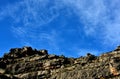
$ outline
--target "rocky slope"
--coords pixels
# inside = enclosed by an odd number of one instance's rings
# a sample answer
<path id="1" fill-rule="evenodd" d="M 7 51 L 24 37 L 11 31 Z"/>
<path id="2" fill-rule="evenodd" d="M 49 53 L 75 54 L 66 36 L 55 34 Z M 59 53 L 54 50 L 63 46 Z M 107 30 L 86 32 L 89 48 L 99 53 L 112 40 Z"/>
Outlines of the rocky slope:
<path id="1" fill-rule="evenodd" d="M 48 54 L 48 51 L 46 50 L 40 50 L 32 49 L 31 47 L 15 48 L 11 49 L 9 53 L 5 54 L 1 59 L 0 57 L 0 79 L 120 79 L 120 46 L 118 46 L 117 49 L 114 50 L 110 52 L 105 53 L 98 57 L 90 54 L 89 52 L 85 57 L 73 58 L 68 58 L 62 55 L 60 56 Z"/>

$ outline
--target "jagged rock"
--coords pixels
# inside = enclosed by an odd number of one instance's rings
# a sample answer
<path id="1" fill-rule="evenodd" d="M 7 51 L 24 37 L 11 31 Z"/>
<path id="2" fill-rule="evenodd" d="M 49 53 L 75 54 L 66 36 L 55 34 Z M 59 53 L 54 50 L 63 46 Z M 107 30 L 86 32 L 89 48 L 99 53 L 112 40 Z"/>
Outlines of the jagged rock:
<path id="1" fill-rule="evenodd" d="M 89 53 L 87 53 L 87 55 L 85 59 L 87 62 L 91 61 L 96 59 L 96 56 Z"/>
<path id="2" fill-rule="evenodd" d="M 48 51 L 44 49 L 45 50 L 39 50 L 40 53 L 37 54 L 43 55 L 47 55 L 48 53 Z"/>
<path id="3" fill-rule="evenodd" d="M 16 77 L 11 75 L 1 74 L 0 75 L 0 79 L 20 79 Z"/>
<path id="4" fill-rule="evenodd" d="M 0 79 L 13 79 L 3 74 L 0 74 Z"/>
<path id="5" fill-rule="evenodd" d="M 120 46 L 116 46 L 118 47 L 114 50 L 116 51 L 119 51 L 120 50 Z"/>
<path id="6" fill-rule="evenodd" d="M 52 55 L 48 54 L 48 51 L 44 49 L 42 50 L 33 49 L 30 47 L 24 46 L 26 47 L 20 48 L 12 48 L 9 53 L 7 53 L 1 58 L 0 59 L 0 79 L 119 79 L 120 77 L 120 47 L 117 47 L 117 50 L 112 51 L 107 53 L 105 53 L 99 56 L 98 57 L 89 53 L 84 57 L 74 58 L 68 58 L 62 55 L 60 56 L 56 55 Z"/>
<path id="7" fill-rule="evenodd" d="M 4 69 L 0 69 L 0 74 L 4 74 L 5 72 L 5 70 Z"/>
<path id="8" fill-rule="evenodd" d="M 109 65 L 110 65 L 110 72 L 114 75 L 119 75 L 120 73 L 120 63 L 119 65 L 120 61 L 120 57 L 115 57 L 111 58 Z"/>
<path id="9" fill-rule="evenodd" d="M 0 61 L 0 68 L 5 69 L 7 64 L 3 61 Z"/>

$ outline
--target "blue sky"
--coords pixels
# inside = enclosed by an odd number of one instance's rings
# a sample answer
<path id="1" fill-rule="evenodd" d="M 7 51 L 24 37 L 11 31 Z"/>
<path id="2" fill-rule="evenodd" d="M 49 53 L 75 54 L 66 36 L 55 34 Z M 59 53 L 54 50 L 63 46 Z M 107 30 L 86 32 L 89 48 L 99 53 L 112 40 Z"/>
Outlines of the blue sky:
<path id="1" fill-rule="evenodd" d="M 113 50 L 114 49 L 120 44 L 120 9 L 119 0 L 89 0 L 36 0 L 1 0 L 0 3 L 0 38 L 1 36 L 0 43 L 0 55 L 1 57 L 4 53 L 9 52 L 9 49 L 12 48 L 27 46 L 32 46 L 33 48 L 42 49 L 46 49 L 48 50 L 50 54 L 55 54 L 60 55 L 62 54 L 69 57 L 77 57 L 87 55 L 85 54 L 89 52 L 96 55 L 100 55 L 102 53 Z"/>

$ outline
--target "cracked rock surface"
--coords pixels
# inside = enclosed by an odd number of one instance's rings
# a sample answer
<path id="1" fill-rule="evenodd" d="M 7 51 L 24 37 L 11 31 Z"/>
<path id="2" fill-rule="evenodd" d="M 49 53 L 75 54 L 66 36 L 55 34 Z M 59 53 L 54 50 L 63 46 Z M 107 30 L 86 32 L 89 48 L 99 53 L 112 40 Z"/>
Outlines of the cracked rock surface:
<path id="1" fill-rule="evenodd" d="M 116 49 L 110 52 L 107 52 L 99 56 L 96 56 L 89 53 L 86 56 L 77 58 L 69 58 L 62 55 L 61 56 L 50 54 L 48 54 L 48 51 L 44 49 L 43 50 L 39 50 L 31 48 L 32 47 L 14 48 L 10 49 L 10 52 L 5 54 L 4 55 L 1 59 L 0 57 L 0 79 L 120 79 L 120 47 L 119 45 Z"/>

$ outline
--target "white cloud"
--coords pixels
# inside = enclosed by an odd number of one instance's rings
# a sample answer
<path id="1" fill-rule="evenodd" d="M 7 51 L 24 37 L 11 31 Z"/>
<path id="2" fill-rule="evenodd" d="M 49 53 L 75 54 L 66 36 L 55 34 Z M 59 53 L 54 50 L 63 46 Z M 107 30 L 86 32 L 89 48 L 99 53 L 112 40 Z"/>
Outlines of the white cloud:
<path id="1" fill-rule="evenodd" d="M 120 33 L 120 29 L 118 28 L 120 28 L 120 24 L 115 24 L 117 23 L 113 24 L 115 23 L 112 24 L 107 26 L 105 33 L 106 34 L 104 38 L 105 42 L 104 40 L 104 44 L 108 44 L 108 43 L 112 45 L 116 45 L 120 44 L 120 36 L 119 38 Z"/>
<path id="2" fill-rule="evenodd" d="M 24 28 L 20 27 L 12 27 L 11 30 L 12 32 L 17 34 L 19 36 L 24 36 L 25 33 L 26 35 L 26 32 Z"/>
<path id="3" fill-rule="evenodd" d="M 49 45 L 57 48 L 57 44 L 55 43 L 56 39 L 55 41 L 56 35 L 51 31 L 49 31 L 53 33 L 49 33 L 43 32 L 42 31 L 41 29 L 46 28 L 48 27 L 45 27 L 45 28 L 43 26 L 50 23 L 51 22 L 56 18 L 59 16 L 59 12 L 58 11 L 61 7 L 62 6 L 57 4 L 60 2 L 57 1 L 53 3 L 54 4 L 49 6 L 50 1 L 48 0 L 22 0 L 22 1 L 2 7 L 0 14 L 0 20 L 2 20 L 6 17 L 9 17 L 13 20 L 11 21 L 13 26 L 12 25 L 11 30 L 16 37 L 20 39 L 23 44 L 27 44 L 29 45 L 34 44 L 38 44 L 33 42 L 35 41 L 36 42 L 40 42 L 40 43 L 44 41 L 49 44 Z"/>
<path id="4" fill-rule="evenodd" d="M 119 35 L 120 35 L 119 29 L 120 25 L 120 9 L 119 0 L 110 1 L 102 0 L 89 0 L 91 1 L 85 0 L 55 0 L 51 1 L 47 0 L 23 0 L 21 1 L 13 4 L 9 4 L 8 6 L 2 8 L 0 12 L 0 20 L 4 19 L 6 17 L 11 17 L 13 25 L 12 30 L 15 35 L 22 38 L 22 42 L 26 42 L 25 43 L 29 41 L 30 43 L 28 43 L 29 45 L 33 39 L 34 40 L 37 40 L 37 42 L 43 42 L 43 40 L 44 40 L 48 41 L 49 45 L 53 45 L 53 47 L 58 47 L 59 49 L 59 46 L 57 46 L 57 40 L 59 36 L 55 34 L 57 33 L 54 29 L 54 34 L 52 30 L 51 30 L 47 33 L 43 31 L 40 30 L 42 29 L 48 28 L 46 27 L 44 28 L 44 25 L 48 24 L 55 20 L 60 14 L 59 12 L 60 10 L 65 8 L 66 7 L 72 11 L 78 16 L 81 23 L 83 23 L 84 32 L 86 35 L 87 36 L 95 37 L 101 41 L 98 41 L 104 44 L 102 45 L 108 45 L 111 43 L 115 45 L 115 44 L 120 43 L 119 41 L 120 39 Z M 82 49 L 82 51 L 86 51 L 86 50 L 87 49 Z M 87 51 L 91 51 L 92 50 L 87 50 Z M 38 31 L 39 29 L 39 32 L 36 31 Z M 81 32 L 80 33 L 82 36 Z M 69 13 L 71 13 L 70 11 Z M 80 27 L 82 27 L 81 25 Z M 49 5 L 50 4 L 52 5 Z"/>
<path id="5" fill-rule="evenodd" d="M 41 26 L 50 22 L 54 20 L 59 14 L 57 11 L 58 9 L 57 5 L 49 6 L 51 7 L 46 7 L 49 3 L 51 1 L 45 0 L 47 1 L 41 0 L 22 0 L 21 2 L 15 3 L 7 6 L 3 8 L 2 9 L 0 13 L 1 19 L 7 17 L 5 16 L 11 17 L 14 21 L 14 23 L 21 23 L 19 22 L 23 23 L 23 26 L 27 26 L 31 27 L 29 26 L 34 27 L 32 26 L 36 27 Z"/>
<path id="6" fill-rule="evenodd" d="M 120 31 L 119 33 L 120 27 L 120 21 L 119 23 L 120 19 L 120 9 L 119 0 L 110 1 L 100 0 L 96 0 L 98 1 L 94 0 L 89 1 L 87 0 L 62 0 L 64 1 L 66 5 L 70 6 L 79 17 L 80 18 L 80 22 L 82 21 L 84 24 L 84 32 L 85 32 L 87 36 L 92 36 L 98 38 L 96 37 L 100 37 L 101 41 L 105 42 L 109 45 L 111 43 L 115 45 L 116 44 L 120 43 L 119 41 L 120 37 L 119 38 Z M 103 44 L 105 44 L 104 42 Z"/>

